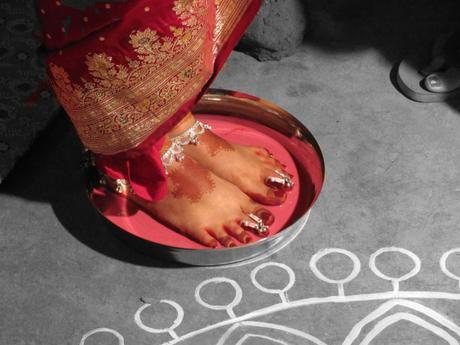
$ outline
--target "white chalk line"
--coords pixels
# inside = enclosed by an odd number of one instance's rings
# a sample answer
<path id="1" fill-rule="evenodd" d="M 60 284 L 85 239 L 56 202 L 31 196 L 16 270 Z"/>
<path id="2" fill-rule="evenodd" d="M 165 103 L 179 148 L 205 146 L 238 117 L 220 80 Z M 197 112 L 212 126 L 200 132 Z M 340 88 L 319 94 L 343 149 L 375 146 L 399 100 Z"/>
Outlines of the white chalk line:
<path id="1" fill-rule="evenodd" d="M 269 329 L 282 331 L 286 333 L 295 335 L 295 336 L 303 338 L 312 342 L 317 345 L 327 345 L 324 342 L 308 333 L 289 327 L 281 325 L 271 323 L 254 321 L 247 321 L 242 323 L 243 325 L 248 326 L 263 328 L 267 328 Z"/>
<path id="2" fill-rule="evenodd" d="M 244 335 L 235 345 L 242 345 L 248 339 L 253 338 L 257 338 L 262 339 L 269 340 L 273 343 L 275 343 L 283 345 L 290 345 L 290 344 L 280 340 L 270 337 L 262 335 L 254 334 L 249 333 L 249 334 Z"/>
<path id="3" fill-rule="evenodd" d="M 144 324 L 141 318 L 141 312 L 152 305 L 148 303 L 146 303 L 137 310 L 134 316 L 134 319 L 137 326 L 143 330 L 149 333 L 158 334 L 165 333 L 169 333 L 172 338 L 177 339 L 178 337 L 174 330 L 176 328 L 182 323 L 184 316 L 184 310 L 179 304 L 174 301 L 168 300 L 161 300 L 160 303 L 168 304 L 173 307 L 176 311 L 177 315 L 175 320 L 172 325 L 168 328 L 160 329 L 153 328 Z"/>
<path id="4" fill-rule="evenodd" d="M 238 283 L 231 279 L 224 277 L 213 277 L 215 278 L 208 279 L 202 282 L 196 287 L 195 292 L 195 300 L 201 305 L 209 309 L 214 310 L 226 310 L 229 317 L 234 318 L 236 317 L 235 312 L 234 314 L 233 308 L 238 305 L 241 301 L 243 295 L 242 290 Z M 235 296 L 232 302 L 226 305 L 212 305 L 204 301 L 201 296 L 201 289 L 205 286 L 209 284 L 218 284 L 221 283 L 225 283 L 230 284 L 233 288 L 235 292 Z"/>
<path id="5" fill-rule="evenodd" d="M 440 267 L 444 274 L 449 277 L 453 279 L 458 281 L 459 285 L 459 289 L 460 287 L 460 277 L 452 273 L 447 267 L 447 260 L 448 258 L 451 254 L 460 253 L 460 248 L 455 248 L 448 251 L 443 254 L 440 260 Z"/>
<path id="6" fill-rule="evenodd" d="M 231 335 L 236 328 L 240 327 L 243 323 L 237 323 L 235 324 L 234 324 L 229 328 L 227 330 L 220 338 L 216 345 L 223 345 Z"/>
<path id="7" fill-rule="evenodd" d="M 326 248 L 320 250 L 311 257 L 309 264 L 311 270 L 318 279 L 325 282 L 332 284 L 337 284 L 338 288 L 338 296 L 345 296 L 344 288 L 344 284 L 349 282 L 356 278 L 359 273 L 361 269 L 361 265 L 360 261 L 357 256 L 353 253 L 347 250 L 339 248 Z M 317 262 L 323 257 L 330 254 L 341 254 L 346 256 L 352 261 L 353 265 L 352 272 L 346 277 L 342 279 L 332 279 L 327 277 L 319 270 L 317 266 Z"/>
<path id="8" fill-rule="evenodd" d="M 373 311 L 365 317 L 353 327 L 345 339 L 342 345 L 351 345 L 359 336 L 363 328 L 380 317 L 387 313 L 396 306 L 402 306 L 414 310 L 427 316 L 449 329 L 460 337 L 460 327 L 448 319 L 443 315 L 430 308 L 416 302 L 407 300 L 395 299 L 386 302 Z M 388 327 L 393 319 L 387 319 Z M 421 324 L 416 321 L 414 322 L 423 327 Z M 381 326 L 386 324 L 384 322 Z"/>
<path id="9" fill-rule="evenodd" d="M 296 280 L 294 271 L 288 266 L 286 264 L 274 262 L 267 262 L 258 266 L 251 271 L 250 277 L 252 282 L 257 289 L 263 292 L 270 294 L 278 294 L 280 298 L 283 303 L 288 303 L 289 299 L 287 293 L 294 285 Z M 263 286 L 257 281 L 256 276 L 258 272 L 267 267 L 278 267 L 283 269 L 288 275 L 288 284 L 282 289 L 275 289 L 267 288 Z"/>
<path id="10" fill-rule="evenodd" d="M 172 345 L 184 340 L 188 339 L 215 329 L 227 326 L 282 311 L 312 305 L 316 305 L 330 303 L 345 303 L 371 301 L 390 299 L 431 299 L 440 300 L 438 299 L 460 301 L 460 294 L 456 293 L 451 293 L 428 291 L 389 291 L 389 292 L 366 294 L 343 296 L 318 297 L 303 299 L 286 303 L 280 303 L 239 316 L 219 322 L 185 334 L 164 344 Z"/>
<path id="11" fill-rule="evenodd" d="M 277 324 L 269 323 L 265 322 L 251 321 L 247 321 L 239 323 L 233 325 L 224 333 L 216 344 L 217 345 L 224 345 L 238 327 L 243 326 L 255 327 L 260 328 L 268 329 L 277 330 L 308 340 L 316 345 L 328 345 L 323 342 L 310 334 L 304 332 L 293 328 Z M 279 340 L 271 337 L 263 336 L 267 339 L 273 340 L 282 343 L 284 343 Z"/>
<path id="12" fill-rule="evenodd" d="M 393 288 L 395 292 L 399 291 L 400 282 L 407 280 L 414 276 L 418 274 L 421 268 L 421 260 L 417 255 L 410 251 L 406 249 L 398 247 L 384 247 L 386 248 L 381 248 L 372 254 L 371 254 L 369 262 L 369 266 L 372 272 L 377 276 L 385 280 L 391 281 Z M 414 266 L 412 270 L 405 274 L 400 277 L 391 277 L 383 273 L 377 268 L 376 264 L 376 260 L 378 256 L 382 254 L 389 252 L 398 252 L 404 254 L 412 259 Z"/>
<path id="13" fill-rule="evenodd" d="M 377 336 L 388 327 L 397 322 L 404 320 L 409 321 L 420 326 L 433 333 L 441 338 L 445 340 L 451 345 L 459 345 L 458 341 L 445 331 L 443 329 L 428 322 L 415 315 L 407 313 L 397 313 L 383 319 L 377 323 L 374 327 L 366 336 L 360 344 L 361 345 L 367 345 Z"/>
<path id="14" fill-rule="evenodd" d="M 179 337 L 173 330 L 180 325 L 183 319 L 183 308 L 174 301 L 164 300 L 159 302 L 169 304 L 175 308 L 178 315 L 172 326 L 167 329 L 154 329 L 143 324 L 140 315 L 142 311 L 152 305 L 147 303 L 139 308 L 135 316 L 135 321 L 140 328 L 151 333 L 169 333 L 173 339 L 172 344 L 206 331 L 234 323 L 283 310 L 302 306 L 325 303 L 339 303 L 385 299 L 406 298 L 441 299 L 460 300 L 460 294 L 420 291 L 399 291 L 399 282 L 410 278 L 417 274 L 420 270 L 421 263 L 419 258 L 413 253 L 403 248 L 393 247 L 386 247 L 378 250 L 371 255 L 369 265 L 374 274 L 386 280 L 391 280 L 393 287 L 393 291 L 384 293 L 356 295 L 345 297 L 343 285 L 356 277 L 360 270 L 360 263 L 358 258 L 351 252 L 338 248 L 327 248 L 319 251 L 311 258 L 310 267 L 315 275 L 321 280 L 331 283 L 338 284 L 338 295 L 324 298 L 311 298 L 290 302 L 287 296 L 287 292 L 295 282 L 295 274 L 287 265 L 270 262 L 261 265 L 252 271 L 251 278 L 254 284 L 259 290 L 270 293 L 279 293 L 282 303 L 258 310 L 239 317 L 235 315 L 233 308 L 241 301 L 241 288 L 235 281 L 225 278 L 213 278 L 201 283 L 201 288 L 207 283 L 227 282 L 231 284 L 236 292 L 234 301 L 226 306 L 211 306 L 200 299 L 198 286 L 195 296 L 198 302 L 208 308 L 217 310 L 225 308 L 231 319 L 204 328 Z M 316 264 L 320 258 L 331 253 L 337 253 L 347 255 L 353 262 L 353 271 L 347 278 L 340 280 L 332 280 L 326 277 L 317 269 Z M 414 263 L 414 268 L 408 273 L 400 277 L 390 277 L 382 273 L 376 266 L 375 262 L 377 257 L 384 252 L 400 252 L 410 257 Z M 287 287 L 283 289 L 268 289 L 261 286 L 255 278 L 257 271 L 268 266 L 278 266 L 286 270 L 289 275 L 289 282 Z M 460 277 L 449 271 L 447 267 L 447 261 L 450 255 L 460 252 L 460 248 L 453 248 L 442 255 L 439 263 L 441 269 L 446 276 L 458 281 L 460 286 Z M 120 345 L 124 345 L 124 338 L 119 332 L 109 328 L 97 328 L 83 335 L 80 345 L 84 345 L 87 338 L 97 333 L 112 333 L 118 340 Z M 279 250 L 292 241 L 300 233 L 300 229 L 287 243 L 282 246 Z M 247 264 L 264 259 L 260 257 L 255 260 L 250 260 L 243 264 Z M 310 213 L 308 213 L 304 223 L 308 220 Z"/>
<path id="15" fill-rule="evenodd" d="M 120 333 L 115 330 L 108 328 L 98 328 L 93 330 L 92 330 L 84 334 L 80 342 L 80 345 L 84 345 L 86 341 L 86 339 L 95 334 L 100 333 L 109 333 L 114 335 L 118 340 L 118 345 L 124 345 L 124 338 Z"/>

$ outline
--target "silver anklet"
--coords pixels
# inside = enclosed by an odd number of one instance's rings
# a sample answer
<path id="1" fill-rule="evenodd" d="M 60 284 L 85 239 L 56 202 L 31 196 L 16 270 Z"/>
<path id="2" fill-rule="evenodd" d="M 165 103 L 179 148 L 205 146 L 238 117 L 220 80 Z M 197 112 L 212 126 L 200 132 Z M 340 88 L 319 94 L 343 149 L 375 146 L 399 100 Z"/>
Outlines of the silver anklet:
<path id="1" fill-rule="evenodd" d="M 185 158 L 184 154 L 184 150 L 183 146 L 191 144 L 196 145 L 199 143 L 198 137 L 203 134 L 204 134 L 206 130 L 210 130 L 211 126 L 207 124 L 201 122 L 197 120 L 190 128 L 181 134 L 175 137 L 171 138 L 171 144 L 169 148 L 165 151 L 161 158 L 162 163 L 165 168 L 167 174 L 168 167 L 172 165 L 174 161 L 181 162 Z"/>

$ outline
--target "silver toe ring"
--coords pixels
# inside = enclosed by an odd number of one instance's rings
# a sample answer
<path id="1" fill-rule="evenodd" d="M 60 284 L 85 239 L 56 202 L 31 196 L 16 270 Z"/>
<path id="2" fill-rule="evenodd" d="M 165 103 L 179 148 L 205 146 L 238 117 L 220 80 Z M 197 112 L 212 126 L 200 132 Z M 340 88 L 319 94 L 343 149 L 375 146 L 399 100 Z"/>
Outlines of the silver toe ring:
<path id="1" fill-rule="evenodd" d="M 248 216 L 253 220 L 253 222 L 251 221 L 245 220 L 241 222 L 241 226 L 249 228 L 253 230 L 258 234 L 264 234 L 268 233 L 269 229 L 269 226 L 265 225 L 261 218 L 252 213 L 251 212 Z"/>
<path id="2" fill-rule="evenodd" d="M 294 183 L 290 177 L 282 172 L 276 169 L 272 170 L 279 176 L 269 176 L 267 179 L 268 182 L 278 184 L 284 186 L 282 187 L 292 188 L 294 185 Z"/>

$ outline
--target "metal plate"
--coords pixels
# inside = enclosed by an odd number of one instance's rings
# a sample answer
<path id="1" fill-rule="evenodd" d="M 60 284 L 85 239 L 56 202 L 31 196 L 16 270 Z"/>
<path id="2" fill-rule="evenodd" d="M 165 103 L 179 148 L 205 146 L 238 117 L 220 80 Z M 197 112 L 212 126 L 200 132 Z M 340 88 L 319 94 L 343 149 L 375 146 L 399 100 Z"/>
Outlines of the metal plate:
<path id="1" fill-rule="evenodd" d="M 271 227 L 271 235 L 262 239 L 254 237 L 254 241 L 248 244 L 230 248 L 209 249 L 201 246 L 157 222 L 126 199 L 108 191 L 98 184 L 98 176 L 88 168 L 88 196 L 92 204 L 104 219 L 106 225 L 130 244 L 148 254 L 157 256 L 164 260 L 170 260 L 191 265 L 220 265 L 234 263 L 254 258 L 260 255 L 274 252 L 291 241 L 304 228 L 310 210 L 320 193 L 324 179 L 324 161 L 319 147 L 313 136 L 300 122 L 287 112 L 274 104 L 250 95 L 232 91 L 214 89 L 205 94 L 196 105 L 193 111 L 198 117 L 214 124 L 216 133 L 234 141 L 239 141 L 244 144 L 260 144 L 274 153 L 284 164 L 288 165 L 288 171 L 294 172 L 296 186 L 285 204 L 271 209 L 278 221 Z"/>

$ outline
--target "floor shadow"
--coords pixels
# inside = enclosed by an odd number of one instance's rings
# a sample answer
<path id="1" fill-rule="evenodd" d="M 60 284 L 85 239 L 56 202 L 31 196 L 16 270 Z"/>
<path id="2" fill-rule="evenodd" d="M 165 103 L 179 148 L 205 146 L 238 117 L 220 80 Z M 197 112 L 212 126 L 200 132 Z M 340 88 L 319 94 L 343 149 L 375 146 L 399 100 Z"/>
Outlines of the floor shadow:
<path id="1" fill-rule="evenodd" d="M 143 266 L 168 267 L 187 267 L 143 254 L 128 245 L 118 237 L 111 227 L 106 223 L 92 206 L 89 201 L 84 186 L 84 172 L 80 166 L 80 161 L 82 149 L 77 136 L 66 114 L 61 112 L 58 117 L 40 136 L 29 151 L 18 162 L 14 170 L 0 186 L 0 193 L 13 195 L 27 200 L 45 202 L 51 205 L 56 216 L 65 229 L 78 240 L 92 249 L 115 259 Z"/>
<path id="2" fill-rule="evenodd" d="M 355 52 L 361 50 L 374 49 L 380 53 L 390 64 L 395 65 L 408 54 L 421 47 L 430 50 L 433 43 L 439 35 L 460 28 L 460 2 L 456 0 L 441 0 L 437 1 L 427 0 L 329 0 L 325 1 L 307 0 L 310 16 L 309 30 L 305 38 L 305 44 L 312 46 L 331 54 Z M 455 100 L 448 103 L 453 109 L 460 111 L 460 101 Z M 390 77 L 391 67 L 388 72 Z"/>

